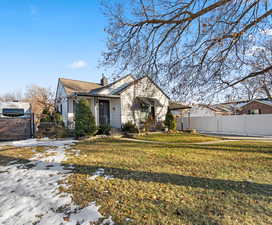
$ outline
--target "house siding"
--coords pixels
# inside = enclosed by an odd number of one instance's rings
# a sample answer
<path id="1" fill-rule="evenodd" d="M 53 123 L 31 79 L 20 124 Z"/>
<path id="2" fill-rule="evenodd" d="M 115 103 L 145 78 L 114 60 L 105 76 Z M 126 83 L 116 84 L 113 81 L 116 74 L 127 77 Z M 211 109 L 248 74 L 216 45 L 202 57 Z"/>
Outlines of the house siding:
<path id="1" fill-rule="evenodd" d="M 188 110 L 188 112 L 184 114 L 184 117 L 208 117 L 217 116 L 216 112 L 206 107 L 200 106 L 193 106 L 192 108 Z"/>
<path id="2" fill-rule="evenodd" d="M 121 128 L 121 103 L 120 105 L 121 100 L 119 99 L 111 99 L 110 102 L 110 121 L 111 127 L 116 128 Z"/>
<path id="3" fill-rule="evenodd" d="M 67 125 L 68 127 L 68 102 L 67 97 L 68 97 L 62 84 L 59 81 L 56 97 L 56 107 L 60 113 L 62 111 L 63 121 L 66 127 Z"/>
<path id="4" fill-rule="evenodd" d="M 132 85 L 123 92 L 121 94 L 121 123 L 123 124 L 129 121 L 131 121 L 137 125 L 138 127 L 140 124 L 140 111 L 138 110 L 134 110 L 133 108 L 133 104 L 136 97 L 146 97 L 155 98 L 159 101 L 162 106 L 163 107 L 155 107 L 155 113 L 157 122 L 158 121 L 163 121 L 165 120 L 165 116 L 167 112 L 169 103 L 169 100 L 165 94 L 158 88 L 146 77 L 144 78 L 139 80 Z"/>

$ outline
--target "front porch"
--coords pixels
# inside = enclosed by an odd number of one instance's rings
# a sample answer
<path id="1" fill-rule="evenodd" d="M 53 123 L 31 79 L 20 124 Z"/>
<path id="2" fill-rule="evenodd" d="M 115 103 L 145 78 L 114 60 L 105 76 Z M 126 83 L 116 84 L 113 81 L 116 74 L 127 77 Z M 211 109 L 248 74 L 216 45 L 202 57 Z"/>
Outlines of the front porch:
<path id="1" fill-rule="evenodd" d="M 121 128 L 121 101 L 119 96 L 94 96 L 79 95 L 75 96 L 71 97 L 73 98 L 69 98 L 68 111 L 68 118 L 67 125 L 70 129 L 74 129 L 75 125 L 75 122 L 76 104 L 79 98 L 86 98 L 89 102 L 90 108 L 93 115 L 95 119 L 97 127 L 98 126 L 104 125 L 108 125 L 114 128 Z"/>

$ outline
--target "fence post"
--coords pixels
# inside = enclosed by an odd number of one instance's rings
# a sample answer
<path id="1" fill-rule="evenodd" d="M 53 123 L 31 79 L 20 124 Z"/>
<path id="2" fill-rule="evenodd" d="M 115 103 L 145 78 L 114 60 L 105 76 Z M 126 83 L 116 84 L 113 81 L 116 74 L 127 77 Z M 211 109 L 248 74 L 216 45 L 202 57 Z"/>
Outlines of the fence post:
<path id="1" fill-rule="evenodd" d="M 35 116 L 33 112 L 31 115 L 32 132 L 32 137 L 34 138 L 36 134 L 34 133 L 36 133 L 35 130 L 36 132 L 35 125 Z"/>

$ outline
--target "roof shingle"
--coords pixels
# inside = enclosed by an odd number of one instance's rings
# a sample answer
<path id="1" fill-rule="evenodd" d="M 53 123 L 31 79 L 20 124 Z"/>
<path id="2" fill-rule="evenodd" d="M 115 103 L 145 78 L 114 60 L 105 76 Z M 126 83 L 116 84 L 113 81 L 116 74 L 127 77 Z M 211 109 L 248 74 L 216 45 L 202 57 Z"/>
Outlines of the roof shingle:
<path id="1" fill-rule="evenodd" d="M 90 82 L 81 81 L 77 80 L 68 79 L 64 78 L 61 78 L 59 79 L 63 86 L 67 94 L 70 95 L 76 92 L 90 92 L 90 91 L 95 89 L 100 88 L 103 86 L 101 85 L 96 83 Z"/>

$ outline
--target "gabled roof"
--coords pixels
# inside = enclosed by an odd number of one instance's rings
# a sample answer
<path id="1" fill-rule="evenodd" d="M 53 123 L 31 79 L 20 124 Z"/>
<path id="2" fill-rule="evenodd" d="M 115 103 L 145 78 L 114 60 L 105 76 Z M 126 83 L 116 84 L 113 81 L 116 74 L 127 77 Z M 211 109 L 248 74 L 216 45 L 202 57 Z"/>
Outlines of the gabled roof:
<path id="1" fill-rule="evenodd" d="M 144 76 L 138 79 L 133 81 L 117 92 L 113 94 L 118 94 L 118 95 L 120 94 L 134 84 L 141 80 L 145 78 L 148 78 L 150 82 L 156 86 L 169 100 L 170 98 L 157 84 L 151 79 L 147 76 Z"/>
<path id="2" fill-rule="evenodd" d="M 256 100 L 249 101 L 238 108 L 240 109 L 253 102 L 256 102 L 267 105 L 272 107 L 272 100 L 262 100 L 254 99 Z"/>
<path id="3" fill-rule="evenodd" d="M 120 78 L 120 79 L 117 80 L 107 85 L 103 86 L 101 86 L 101 87 L 91 91 L 90 94 L 96 94 L 96 93 L 112 87 L 113 85 L 127 78 L 127 77 L 131 77 L 134 81 L 135 79 L 135 77 L 133 75 L 129 74 L 125 76 Z M 117 94 L 118 96 L 118 93 L 114 93 L 116 92 L 118 91 L 118 90 L 116 91 L 113 93 L 110 94 L 116 95 Z"/>
<path id="4" fill-rule="evenodd" d="M 183 103 L 171 101 L 169 103 L 169 109 L 172 110 L 187 109 L 192 108 L 190 106 L 186 105 L 183 104 Z"/>
<path id="5" fill-rule="evenodd" d="M 64 78 L 60 78 L 59 81 L 60 82 L 61 82 L 68 96 L 76 92 L 89 92 L 95 89 L 103 87 L 101 85 L 96 83 L 90 82 L 81 81 L 77 80 L 68 79 Z"/>
<path id="6" fill-rule="evenodd" d="M 156 98 L 144 97 L 136 97 L 136 100 L 141 104 L 147 105 L 156 106 L 162 107 L 163 106 Z"/>
<path id="7" fill-rule="evenodd" d="M 197 106 L 206 108 L 215 112 L 215 113 L 224 114 L 229 114 L 233 112 L 228 108 L 226 107 L 223 107 L 219 104 L 215 105 L 199 104 Z"/>
<path id="8" fill-rule="evenodd" d="M 107 85 L 103 86 L 99 84 L 95 83 L 82 81 L 63 78 L 58 79 L 60 84 L 61 82 L 63 86 L 67 94 L 67 95 L 76 94 L 92 96 L 100 96 L 101 94 L 104 96 L 102 92 L 105 90 L 112 88 L 113 85 L 119 82 L 128 77 L 131 77 L 134 81 L 130 82 L 124 84 L 119 87 L 116 88 L 106 95 L 114 96 L 118 96 L 124 91 L 131 86 L 146 77 L 147 77 L 153 85 L 154 85 L 169 99 L 170 99 L 166 93 L 153 81 L 147 76 L 142 77 L 136 80 L 135 77 L 130 74 L 129 74 Z"/>

